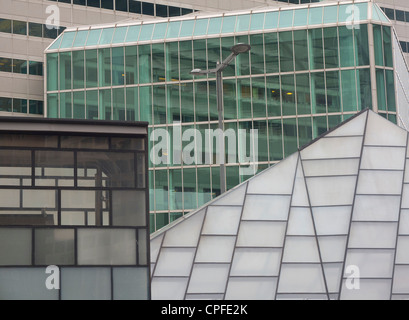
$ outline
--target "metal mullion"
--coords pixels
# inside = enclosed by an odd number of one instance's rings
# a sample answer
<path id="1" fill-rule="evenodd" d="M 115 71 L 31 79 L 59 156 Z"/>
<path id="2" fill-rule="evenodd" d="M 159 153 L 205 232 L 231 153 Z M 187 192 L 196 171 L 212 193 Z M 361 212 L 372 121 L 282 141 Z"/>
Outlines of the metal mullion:
<path id="1" fill-rule="evenodd" d="M 397 226 L 396 237 L 394 259 L 394 265 L 392 273 L 391 289 L 390 298 L 392 300 L 394 284 L 394 279 L 397 262 L 397 255 L 398 243 L 400 236 L 400 225 L 402 212 L 403 194 L 404 187 L 405 173 L 407 169 L 407 167 L 406 154 L 405 157 L 403 172 L 402 180 L 401 195 L 399 211 Z M 406 153 L 407 155 L 409 138 L 409 133 L 407 134 L 406 143 Z"/>
<path id="2" fill-rule="evenodd" d="M 292 188 L 292 192 L 290 196 L 290 199 L 288 212 L 287 219 L 285 222 L 286 224 L 282 249 L 280 261 L 279 270 L 277 277 L 278 278 L 276 287 L 275 292 L 274 299 L 276 300 L 277 298 L 279 286 L 281 275 L 281 273 L 283 262 L 284 253 L 286 241 L 288 230 L 289 219 L 290 217 L 292 200 L 295 188 L 295 184 L 297 175 L 298 164 L 300 160 L 301 154 L 300 156 L 300 151 L 298 151 L 297 163 L 296 164 L 294 172 L 293 183 Z"/>
<path id="3" fill-rule="evenodd" d="M 338 294 L 339 294 L 338 299 L 339 300 L 341 299 L 343 280 L 342 282 L 343 275 L 345 272 L 346 262 L 348 251 L 349 242 L 351 233 L 351 228 L 353 219 L 353 215 L 355 204 L 357 193 L 358 184 L 363 153 L 367 132 L 367 128 L 369 116 L 369 111 L 366 111 L 366 119 L 363 134 L 362 144 L 361 147 L 360 158 L 358 168 L 358 175 L 356 181 L 354 193 L 351 210 L 351 214 L 349 223 L 347 241 L 345 247 L 345 251 L 341 277 Z"/>

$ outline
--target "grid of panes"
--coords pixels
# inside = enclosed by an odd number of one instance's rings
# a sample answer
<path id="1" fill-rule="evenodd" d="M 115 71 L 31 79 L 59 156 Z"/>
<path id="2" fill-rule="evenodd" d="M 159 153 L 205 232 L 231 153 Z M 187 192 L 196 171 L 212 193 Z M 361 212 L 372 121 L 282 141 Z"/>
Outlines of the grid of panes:
<path id="1" fill-rule="evenodd" d="M 38 23 L 15 20 L 0 18 L 0 32 L 31 36 L 48 38 L 50 39 L 54 39 L 64 31 L 66 27 L 59 26 L 55 26 Z"/>
<path id="2" fill-rule="evenodd" d="M 42 135 L 17 132 L 0 134 L 0 194 L 3 200 L 0 207 L 0 249 L 2 253 L 0 259 L 0 299 L 46 298 L 51 299 L 119 299 L 123 298 L 148 299 L 148 246 L 149 233 L 147 226 L 146 138 L 142 136 L 71 135 L 67 133 Z M 47 290 L 44 285 L 33 285 L 51 264 L 58 266 L 61 272 L 60 290 Z M 28 274 L 35 278 L 21 282 L 14 279 L 26 279 Z M 14 287 L 11 291 L 2 288 Z"/>
<path id="3" fill-rule="evenodd" d="M 0 72 L 9 72 L 16 73 L 43 76 L 43 62 L 25 60 L 12 58 L 8 58 L 0 57 Z"/>
<path id="4" fill-rule="evenodd" d="M 86 6 L 111 10 L 115 10 L 139 14 L 161 17 L 167 17 L 180 16 L 188 14 L 193 12 L 193 9 L 171 6 L 142 1 L 130 0 L 49 0 L 52 1 L 57 1 L 61 3 L 66 3 L 70 4 Z"/>
<path id="5" fill-rule="evenodd" d="M 396 96 L 394 82 L 393 58 L 391 29 L 390 27 L 373 24 L 374 44 L 375 61 L 376 69 L 376 83 L 378 108 L 379 112 L 383 114 L 387 111 L 392 113 L 396 113 Z M 391 113 L 391 120 L 396 122 L 396 115 Z"/>
<path id="6" fill-rule="evenodd" d="M 381 7 L 381 8 L 389 19 L 398 21 L 403 22 L 409 22 L 409 13 L 408 11 L 390 8 Z"/>
<path id="7" fill-rule="evenodd" d="M 0 111 L 5 112 L 9 112 L 36 115 L 44 115 L 44 110 L 43 101 L 35 100 L 29 100 L 21 98 L 0 97 Z"/>
<path id="8" fill-rule="evenodd" d="M 193 68 L 207 69 L 214 67 L 215 63 L 228 55 L 233 44 L 241 42 L 251 43 L 251 53 L 239 55 L 224 72 L 223 84 L 225 129 L 259 129 L 257 169 L 261 170 L 286 156 L 358 111 L 372 106 L 368 40 L 368 29 L 373 26 L 364 24 L 354 29 L 346 25 L 330 28 L 314 25 L 339 20 L 343 11 L 334 6 L 300 10 L 288 10 L 287 20 L 284 12 L 271 12 L 248 15 L 174 22 L 112 28 L 67 32 L 50 47 L 50 52 L 59 47 L 59 52 L 48 53 L 48 116 L 132 120 L 148 121 L 151 125 L 150 131 L 159 128 L 168 129 L 172 143 L 173 122 L 181 122 L 183 130 L 196 128 L 203 137 L 206 129 L 216 129 L 217 114 L 215 78 L 194 77 L 189 74 Z M 219 170 L 217 165 L 154 165 L 150 162 L 151 188 L 151 225 L 159 228 L 193 208 L 200 206 L 219 194 Z M 238 161 L 227 165 L 227 183 L 230 188 L 249 177 L 239 175 L 240 167 Z M 292 31 L 252 33 L 239 31 L 280 27 L 294 27 Z M 170 41 L 174 36 L 186 36 L 205 33 L 191 40 Z M 162 38 L 170 39 L 164 43 L 159 41 L 132 46 L 133 41 L 146 41 Z M 217 37 L 218 32 L 236 32 L 236 36 Z M 84 51 L 82 47 L 97 44 L 98 48 Z M 206 151 L 198 145 L 199 154 L 206 157 Z M 188 21 L 193 29 L 183 28 Z M 302 23 L 311 24 L 307 31 Z M 236 146 L 242 146 L 243 141 L 236 141 Z M 389 119 L 396 121 L 394 112 Z M 172 158 L 171 150 L 166 157 Z M 150 150 L 155 145 L 151 141 Z"/>

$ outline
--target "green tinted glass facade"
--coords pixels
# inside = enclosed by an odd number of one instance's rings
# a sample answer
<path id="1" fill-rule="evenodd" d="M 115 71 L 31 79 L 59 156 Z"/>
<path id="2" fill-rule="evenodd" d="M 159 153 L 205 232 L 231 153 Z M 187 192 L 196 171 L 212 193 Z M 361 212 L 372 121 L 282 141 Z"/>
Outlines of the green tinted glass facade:
<path id="1" fill-rule="evenodd" d="M 236 43 L 249 43 L 252 47 L 250 52 L 237 56 L 223 72 L 224 130 L 234 132 L 246 130 L 247 136 L 236 135 L 234 141 L 237 158 L 227 159 L 226 182 L 229 189 L 252 176 L 239 170 L 248 167 L 245 159 L 251 151 L 252 143 L 249 130 L 258 129 L 256 173 L 284 158 L 323 133 L 364 108 L 372 108 L 391 120 L 396 119 L 392 50 L 391 26 L 368 17 L 368 1 L 353 5 L 353 10 L 360 13 L 360 20 L 351 25 L 346 5 L 322 4 L 310 8 L 286 9 L 246 14 L 177 20 L 94 30 L 65 31 L 62 41 L 57 41 L 47 49 L 47 117 L 143 121 L 150 122 L 150 150 L 164 161 L 157 163 L 150 156 L 150 187 L 151 231 L 158 229 L 187 212 L 200 206 L 220 194 L 219 165 L 205 161 L 217 157 L 216 147 L 208 148 L 205 143 L 206 134 L 217 128 L 216 80 L 214 75 L 193 76 L 189 73 L 193 69 L 212 69 L 231 53 L 230 48 Z M 192 163 L 178 162 L 177 158 L 186 150 L 192 151 L 185 156 L 195 159 Z M 72 45 L 68 49 L 60 46 L 66 36 Z M 166 139 L 160 139 L 160 129 L 167 132 Z M 120 42 L 115 41 L 117 31 L 121 33 Z M 154 153 L 160 143 L 162 152 Z M 195 136 L 189 136 L 188 132 L 195 132 Z M 68 93 L 70 100 L 63 96 Z"/>

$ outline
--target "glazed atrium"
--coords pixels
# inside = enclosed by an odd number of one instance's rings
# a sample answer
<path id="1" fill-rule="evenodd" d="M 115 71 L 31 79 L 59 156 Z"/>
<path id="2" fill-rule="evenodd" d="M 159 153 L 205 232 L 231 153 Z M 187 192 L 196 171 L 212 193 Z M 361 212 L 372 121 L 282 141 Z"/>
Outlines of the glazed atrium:
<path id="1" fill-rule="evenodd" d="M 194 12 L 186 16 L 85 27 L 68 28 L 45 50 L 46 117 L 60 118 L 144 121 L 149 123 L 150 146 L 149 183 L 151 232 L 159 229 L 194 209 L 200 207 L 220 194 L 220 172 L 215 145 L 203 146 L 197 137 L 204 141 L 218 125 L 216 78 L 214 74 L 194 76 L 190 73 L 195 69 L 209 70 L 228 57 L 234 44 L 246 43 L 251 45 L 251 51 L 237 56 L 223 72 L 223 124 L 225 132 L 230 129 L 236 133 L 241 129 L 248 134 L 235 136 L 233 146 L 226 154 L 226 186 L 230 189 L 292 154 L 309 142 L 364 109 L 368 108 L 404 128 L 409 128 L 409 73 L 403 54 L 391 22 L 375 3 L 363 1 L 326 2 L 221 13 L 208 13 Z M 193 148 L 195 161 L 188 164 L 177 159 L 186 147 Z M 249 165 L 248 157 L 256 144 L 258 151 L 252 161 L 254 171 L 242 173 Z M 194 128 L 197 135 L 192 139 L 183 139 L 183 133 Z M 157 135 L 159 129 L 168 133 L 164 142 Z M 250 129 L 257 129 L 258 137 L 250 135 Z M 152 154 L 162 160 L 154 161 Z"/>

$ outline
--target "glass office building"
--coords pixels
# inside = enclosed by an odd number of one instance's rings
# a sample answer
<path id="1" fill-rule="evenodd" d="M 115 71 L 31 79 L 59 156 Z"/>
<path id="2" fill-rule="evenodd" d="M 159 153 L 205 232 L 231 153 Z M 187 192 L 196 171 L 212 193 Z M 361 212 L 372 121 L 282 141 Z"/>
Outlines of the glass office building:
<path id="1" fill-rule="evenodd" d="M 149 251 L 147 165 L 147 123 L 124 123 L 100 121 L 55 120 L 23 118 L 1 118 L 0 130 L 0 299 L 36 300 L 99 299 L 150 299 L 149 270 Z"/>
<path id="2" fill-rule="evenodd" d="M 275 300 L 288 299 L 311 300 L 384 300 L 409 299 L 409 217 L 408 132 L 370 110 L 366 110 L 285 159 L 194 212 L 151 235 L 152 298 L 168 300 L 224 299 L 229 300 Z"/>
<path id="3" fill-rule="evenodd" d="M 202 146 L 197 135 L 204 141 L 218 125 L 215 75 L 195 76 L 190 74 L 192 69 L 210 69 L 229 55 L 234 44 L 247 43 L 251 45 L 250 53 L 240 54 L 223 73 L 224 129 L 237 132 L 241 129 L 249 134 L 234 137 L 234 156 L 226 163 L 226 183 L 229 190 L 258 172 L 281 160 L 312 140 L 365 108 L 369 108 L 400 126 L 409 128 L 408 70 L 391 23 L 376 4 L 364 0 L 338 3 L 328 2 L 235 12 L 210 14 L 194 13 L 188 16 L 149 21 L 120 23 L 102 26 L 69 28 L 49 46 L 46 52 L 46 116 L 52 118 L 101 119 L 149 122 L 150 150 L 164 161 L 157 163 L 151 155 L 149 164 L 151 231 L 156 230 L 195 208 L 199 207 L 220 194 L 219 166 L 215 161 L 205 162 L 218 156 L 215 146 Z M 258 150 L 256 156 L 257 169 L 252 173 L 240 174 L 250 164 L 244 160 L 256 143 Z M 193 144 L 195 151 L 195 161 L 189 164 L 177 161 L 178 154 Z M 167 132 L 165 147 L 156 152 L 160 139 L 157 134 L 161 129 Z M 195 137 L 190 140 L 181 139 L 188 129 L 195 129 Z M 258 129 L 258 138 L 249 135 L 250 129 Z"/>

